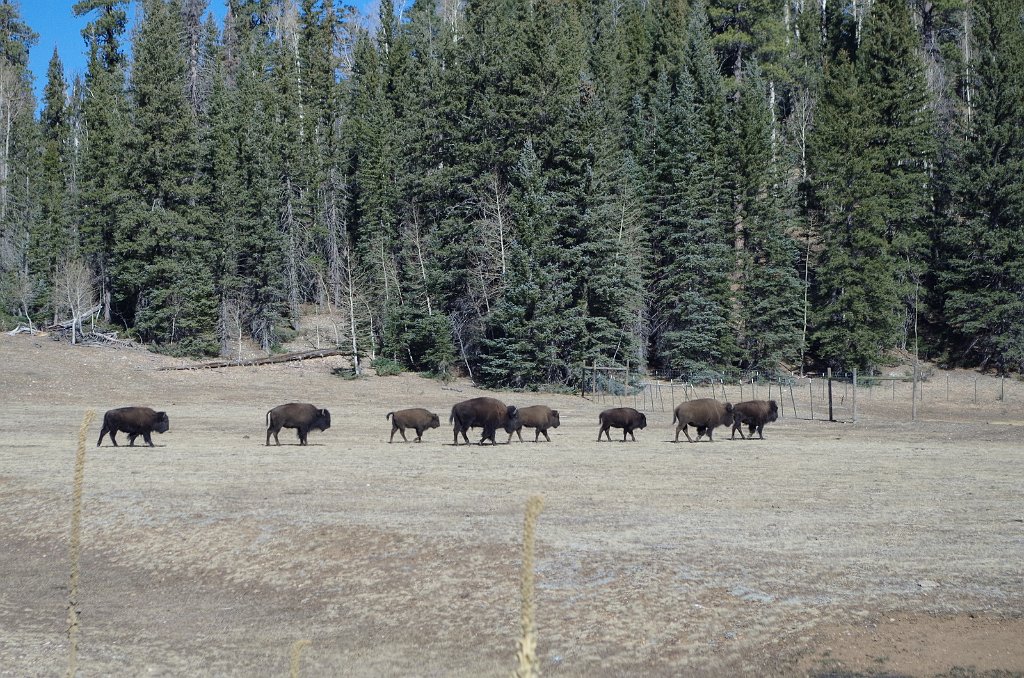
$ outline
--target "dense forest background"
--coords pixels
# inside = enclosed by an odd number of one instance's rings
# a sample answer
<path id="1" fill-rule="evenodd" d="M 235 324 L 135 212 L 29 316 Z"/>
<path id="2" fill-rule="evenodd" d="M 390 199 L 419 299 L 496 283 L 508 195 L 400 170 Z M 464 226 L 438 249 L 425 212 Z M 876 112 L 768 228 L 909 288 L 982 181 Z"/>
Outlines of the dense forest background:
<path id="1" fill-rule="evenodd" d="M 129 32 L 126 0 L 80 0 L 73 11 L 91 20 L 83 35 L 89 59 L 86 75 L 69 83 L 55 51 L 40 105 L 34 100 L 26 58 L 36 39 L 14 1 L 0 0 L 0 297 L 4 312 L 46 324 L 98 303 L 104 320 L 165 351 L 193 355 L 225 353 L 240 335 L 272 351 L 303 313 L 330 313 L 342 319 L 345 343 L 365 358 L 387 357 L 416 370 L 467 373 L 481 383 L 516 387 L 567 382 L 591 361 L 694 374 L 803 365 L 865 368 L 882 364 L 893 348 L 914 349 L 945 362 L 1006 371 L 1024 369 L 1024 4 L 1017 0 L 422 0 L 400 8 L 384 0 L 375 19 L 328 0 L 231 0 L 224 22 L 214 21 L 205 0 L 141 0 L 140 20 Z"/>

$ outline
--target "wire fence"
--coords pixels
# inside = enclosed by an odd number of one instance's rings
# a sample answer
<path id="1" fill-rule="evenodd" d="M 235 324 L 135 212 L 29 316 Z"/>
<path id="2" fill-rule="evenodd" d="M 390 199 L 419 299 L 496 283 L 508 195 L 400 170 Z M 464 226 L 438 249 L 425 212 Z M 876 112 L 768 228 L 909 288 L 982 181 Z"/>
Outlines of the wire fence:
<path id="1" fill-rule="evenodd" d="M 916 419 L 923 408 L 954 407 L 958 405 L 983 407 L 992 403 L 1024 405 L 1024 384 L 1019 380 L 1001 377 L 936 374 L 930 370 L 917 375 L 859 375 L 855 372 L 833 374 L 829 372 L 791 376 L 771 376 L 754 372 L 734 377 L 701 375 L 639 374 L 620 367 L 586 366 L 583 370 L 581 394 L 597 402 L 613 406 L 628 406 L 646 412 L 672 412 L 678 403 L 699 398 L 709 398 L 736 403 L 748 400 L 775 400 L 779 408 L 779 416 L 797 419 L 854 422 L 867 410 L 875 411 L 881 408 L 895 418 Z"/>

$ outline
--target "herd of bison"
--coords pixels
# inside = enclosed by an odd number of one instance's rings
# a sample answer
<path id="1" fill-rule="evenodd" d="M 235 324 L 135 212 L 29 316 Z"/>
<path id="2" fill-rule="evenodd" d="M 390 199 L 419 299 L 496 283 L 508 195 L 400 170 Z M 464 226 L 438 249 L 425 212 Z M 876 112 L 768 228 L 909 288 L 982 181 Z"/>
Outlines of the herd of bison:
<path id="1" fill-rule="evenodd" d="M 542 433 L 550 443 L 548 430 L 560 426 L 559 411 L 540 405 L 518 408 L 491 397 L 477 397 L 454 404 L 448 420 L 453 426 L 453 444 L 458 446 L 460 434 L 466 444 L 470 443 L 467 433 L 471 428 L 482 428 L 480 444 L 496 444 L 496 431 L 501 427 L 508 435 L 508 442 L 516 435 L 523 441 L 521 431 L 523 427 L 535 429 L 535 443 Z M 712 442 L 714 428 L 731 425 L 733 439 L 737 431 L 745 438 L 742 428 L 746 424 L 750 437 L 756 432 L 762 440 L 764 425 L 777 420 L 778 410 L 776 401 L 754 400 L 733 404 L 706 398 L 681 403 L 674 409 L 675 443 L 681 430 L 689 442 L 696 442 L 706 435 Z M 145 407 L 132 406 L 109 410 L 105 413 L 97 447 L 108 434 L 112 444 L 117 447 L 117 432 L 127 433 L 131 447 L 139 435 L 152 447 L 151 432 L 164 433 L 170 429 L 168 413 Z M 289 403 L 274 408 L 266 413 L 266 445 L 270 445 L 271 435 L 279 446 L 278 435 L 282 428 L 296 429 L 300 445 L 306 445 L 310 430 L 326 431 L 331 425 L 330 411 L 307 403 Z M 620 407 L 603 410 L 599 416 L 598 443 L 604 435 L 611 442 L 610 428 L 622 429 L 624 443 L 629 435 L 635 443 L 635 431 L 647 427 L 647 416 L 633 408 Z M 386 413 L 392 424 L 390 443 L 397 431 L 407 443 L 406 428 L 416 432 L 415 442 L 421 442 L 424 431 L 441 426 L 439 416 L 423 408 L 409 408 Z M 691 425 L 696 430 L 696 439 L 691 438 L 689 431 Z"/>

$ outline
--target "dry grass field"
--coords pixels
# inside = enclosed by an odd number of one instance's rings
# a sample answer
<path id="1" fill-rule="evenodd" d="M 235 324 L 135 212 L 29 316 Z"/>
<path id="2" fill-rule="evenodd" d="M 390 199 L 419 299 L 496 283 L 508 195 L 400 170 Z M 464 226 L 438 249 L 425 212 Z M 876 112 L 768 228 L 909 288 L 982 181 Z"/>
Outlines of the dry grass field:
<path id="1" fill-rule="evenodd" d="M 519 579 L 524 506 L 531 494 L 545 497 L 536 533 L 536 623 L 541 671 L 550 676 L 912 675 L 1021 675 L 1024 665 L 1024 387 L 1007 381 L 1007 400 L 967 405 L 925 397 L 919 422 L 908 424 L 909 409 L 880 397 L 862 397 L 857 425 L 786 419 L 766 427 L 766 441 L 731 441 L 721 428 L 714 443 L 672 444 L 671 412 L 651 412 L 637 443 L 595 442 L 600 404 L 578 397 L 528 393 L 494 394 L 516 405 L 548 404 L 562 413 L 551 442 L 454 447 L 447 416 L 453 403 L 482 393 L 464 381 L 446 385 L 413 375 L 345 380 L 330 373 L 343 359 L 199 371 L 157 371 L 181 361 L 140 351 L 67 346 L 42 337 L 0 335 L 0 676 L 60 676 L 67 668 L 70 509 L 77 429 L 87 408 L 98 412 L 89 432 L 83 496 L 78 663 L 80 676 L 286 676 L 293 642 L 309 639 L 300 664 L 304 676 L 499 676 L 512 672 L 519 629 Z M 94 447 L 103 411 L 123 405 L 146 405 L 169 412 L 170 431 L 153 437 L 157 447 Z M 264 447 L 266 410 L 292 400 L 330 408 L 333 426 L 300 448 L 293 430 L 282 431 L 280 447 Z M 424 406 L 442 415 L 442 428 L 426 432 L 423 444 L 389 444 L 388 410 Z M 956 372 L 953 389 L 967 389 L 975 375 Z"/>

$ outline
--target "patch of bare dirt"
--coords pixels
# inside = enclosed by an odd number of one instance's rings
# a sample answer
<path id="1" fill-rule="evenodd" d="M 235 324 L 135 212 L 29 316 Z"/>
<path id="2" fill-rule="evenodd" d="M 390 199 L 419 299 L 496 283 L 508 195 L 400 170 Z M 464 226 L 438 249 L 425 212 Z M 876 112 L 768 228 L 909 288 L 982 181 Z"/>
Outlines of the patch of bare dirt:
<path id="1" fill-rule="evenodd" d="M 787 416 L 766 428 L 764 441 L 733 441 L 719 428 L 714 443 L 672 444 L 671 404 L 650 410 L 638 443 L 596 443 L 598 412 L 622 403 L 534 393 L 495 393 L 510 404 L 548 404 L 562 413 L 551 442 L 454 447 L 448 424 L 426 433 L 422 444 L 389 444 L 388 410 L 424 406 L 446 419 L 453 403 L 483 393 L 464 381 L 447 385 L 413 375 L 345 380 L 331 374 L 345 358 L 202 371 L 158 371 L 183 361 L 134 350 L 72 347 L 43 338 L 0 336 L 0 675 L 26 676 L 63 674 L 67 663 L 68 538 L 75 439 L 82 412 L 135 404 L 168 411 L 172 428 L 148 447 L 94 447 L 99 421 L 89 431 L 83 515 L 79 675 L 280 675 L 288 670 L 290 644 L 306 637 L 302 675 L 485 676 L 511 672 L 519 629 L 519 574 L 524 504 L 532 493 L 546 497 L 537 532 L 536 570 L 538 651 L 544 674 L 565 676 L 790 675 L 1019 675 L 1024 666 L 1024 468 L 1024 390 L 1019 382 L 981 378 L 974 403 L 974 374 L 957 372 L 932 374 L 920 402 L 919 421 L 910 424 L 910 402 L 891 388 L 859 391 L 857 425 L 805 420 L 812 396 L 819 413 L 821 383 L 808 383 L 787 397 Z M 288 401 L 307 401 L 332 410 L 332 428 L 299 447 L 291 429 L 281 432 L 282 447 L 264 447 L 266 410 Z M 832 394 L 844 408 L 853 394 Z"/>

